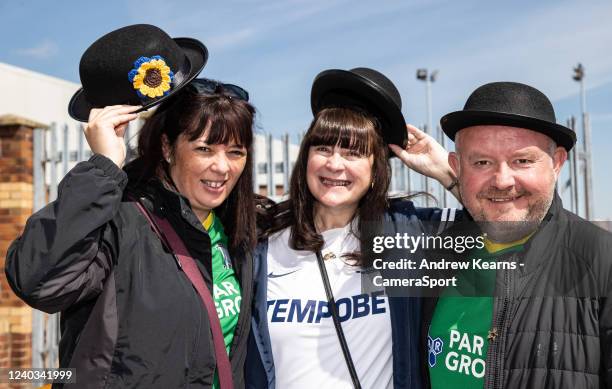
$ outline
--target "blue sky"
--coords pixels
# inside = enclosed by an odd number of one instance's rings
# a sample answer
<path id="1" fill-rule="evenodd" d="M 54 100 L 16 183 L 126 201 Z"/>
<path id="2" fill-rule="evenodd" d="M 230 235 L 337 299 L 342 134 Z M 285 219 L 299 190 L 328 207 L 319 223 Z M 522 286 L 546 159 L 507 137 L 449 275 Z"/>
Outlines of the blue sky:
<path id="1" fill-rule="evenodd" d="M 403 97 L 403 111 L 408 121 L 418 125 L 426 122 L 425 85 L 415 79 L 416 68 L 439 69 L 439 76 L 433 87 L 433 116 L 435 122 L 445 113 L 461 109 L 468 95 L 478 86 L 487 82 L 502 80 L 524 82 L 540 89 L 553 100 L 559 123 L 579 111 L 578 84 L 571 79 L 573 65 L 581 61 L 586 68 L 587 108 L 591 115 L 596 218 L 612 219 L 612 184 L 608 170 L 612 165 L 612 59 L 610 54 L 612 5 L 610 1 L 522 1 L 504 2 L 482 1 L 354 1 L 342 0 L 234 1 L 212 2 L 208 1 L 108 0 L 104 2 L 66 1 L 49 2 L 12 0 L 0 2 L 0 61 L 77 82 L 79 56 L 94 40 L 105 33 L 128 24 L 147 23 L 158 25 L 174 37 L 187 36 L 198 38 L 209 47 L 210 59 L 202 75 L 242 85 L 248 90 L 257 109 L 259 129 L 276 135 L 286 132 L 297 134 L 308 126 L 311 118 L 309 96 L 312 79 L 323 69 L 367 66 L 382 71 L 396 83 Z"/>

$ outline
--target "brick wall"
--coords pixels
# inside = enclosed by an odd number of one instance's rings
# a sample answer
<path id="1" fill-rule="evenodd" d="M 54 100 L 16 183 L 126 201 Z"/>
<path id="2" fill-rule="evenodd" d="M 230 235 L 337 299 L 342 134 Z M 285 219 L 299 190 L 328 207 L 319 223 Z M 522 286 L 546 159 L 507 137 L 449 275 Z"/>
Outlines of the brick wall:
<path id="1" fill-rule="evenodd" d="M 41 128 L 46 126 L 26 119 L 8 115 L 0 116 L 0 368 L 7 368 L 30 367 L 32 359 L 32 310 L 15 295 L 8 285 L 4 271 L 6 253 L 9 245 L 21 232 L 27 219 L 32 212 L 33 204 L 32 165 L 33 143 L 33 128 Z M 0 388 L 8 388 L 8 384 L 0 384 Z M 12 386 L 25 388 L 31 386 Z"/>

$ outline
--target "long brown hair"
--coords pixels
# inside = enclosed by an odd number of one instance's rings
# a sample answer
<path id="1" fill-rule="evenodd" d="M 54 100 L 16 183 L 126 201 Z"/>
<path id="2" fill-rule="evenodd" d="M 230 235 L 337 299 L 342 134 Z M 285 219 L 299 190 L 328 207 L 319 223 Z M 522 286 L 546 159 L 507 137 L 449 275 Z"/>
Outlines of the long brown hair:
<path id="1" fill-rule="evenodd" d="M 388 159 L 388 150 L 381 137 L 379 120 L 366 112 L 351 108 L 326 108 L 316 114 L 301 144 L 296 163 L 291 176 L 290 187 L 290 199 L 277 205 L 273 212 L 271 233 L 290 227 L 290 247 L 296 250 L 306 250 L 315 252 L 323 247 L 324 241 L 321 235 L 316 230 L 314 219 L 314 208 L 316 201 L 308 187 L 306 178 L 309 151 L 311 146 L 328 145 L 355 150 L 360 154 L 374 157 L 372 168 L 373 185 L 360 200 L 358 208 L 353 218 L 358 217 L 357 231 L 351 231 L 359 238 L 362 250 L 370 246 L 364 233 L 366 223 L 380 224 L 388 205 L 387 194 L 391 179 L 391 169 Z M 370 266 L 369 255 L 349 254 L 360 266 Z"/>
<path id="2" fill-rule="evenodd" d="M 164 135 L 173 151 L 179 136 L 185 136 L 187 140 L 192 141 L 201 137 L 210 122 L 210 129 L 206 142 L 210 144 L 223 144 L 231 141 L 244 146 L 247 150 L 247 157 L 245 167 L 236 184 L 226 200 L 214 210 L 216 215 L 220 218 L 229 240 L 229 251 L 234 255 L 253 249 L 256 243 L 256 228 L 253 186 L 253 126 L 255 111 L 254 107 L 246 101 L 228 96 L 222 93 L 211 95 L 201 95 L 188 87 L 172 100 L 162 105 L 147 121 L 139 133 L 138 150 L 139 180 L 148 180 L 152 178 L 158 178 L 166 182 L 171 182 L 168 162 L 163 158 L 162 139 Z"/>

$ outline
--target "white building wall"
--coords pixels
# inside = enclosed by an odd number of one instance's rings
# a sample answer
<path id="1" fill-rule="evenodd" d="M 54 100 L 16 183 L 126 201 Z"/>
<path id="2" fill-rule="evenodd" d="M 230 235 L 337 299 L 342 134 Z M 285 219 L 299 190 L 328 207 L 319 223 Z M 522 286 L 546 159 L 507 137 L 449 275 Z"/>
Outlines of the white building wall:
<path id="1" fill-rule="evenodd" d="M 76 162 L 76 152 L 81 134 L 80 123 L 70 118 L 67 111 L 68 103 L 75 92 L 80 88 L 79 84 L 0 62 L 0 83 L 3 87 L 0 96 L 0 115 L 7 114 L 12 114 L 36 121 L 50 126 L 52 123 L 56 123 L 56 131 L 57 151 L 63 150 L 65 128 L 67 125 L 68 149 L 68 154 L 71 159 L 66 169 L 72 168 Z M 51 131 L 47 131 L 45 139 L 45 144 L 47 152 L 47 158 L 50 158 L 51 136 Z M 57 166 L 58 179 L 64 176 L 64 167 L 62 163 Z M 85 159 L 91 154 L 87 143 L 83 141 Z M 47 182 L 51 179 L 49 170 L 46 174 Z"/>
<path id="2" fill-rule="evenodd" d="M 67 110 L 68 102 L 81 85 L 0 62 L 0 83 L 3 87 L 0 96 L 0 114 L 14 114 L 46 124 L 53 122 L 76 124 L 74 120 L 69 117 Z"/>

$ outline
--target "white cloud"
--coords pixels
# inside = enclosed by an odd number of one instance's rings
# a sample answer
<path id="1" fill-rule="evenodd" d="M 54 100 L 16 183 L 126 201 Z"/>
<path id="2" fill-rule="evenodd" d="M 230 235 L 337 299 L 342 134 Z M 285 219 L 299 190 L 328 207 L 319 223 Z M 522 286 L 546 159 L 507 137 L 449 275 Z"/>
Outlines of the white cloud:
<path id="1" fill-rule="evenodd" d="M 45 59 L 50 58 L 56 55 L 59 51 L 58 47 L 56 43 L 47 39 L 32 47 L 16 49 L 15 52 L 16 54 L 36 59 Z"/>
<path id="2" fill-rule="evenodd" d="M 191 11 L 178 14 L 172 11 L 168 2 L 163 0 L 148 0 L 147 23 L 158 25 L 165 30 L 172 36 L 191 36 L 200 38 L 206 45 L 216 49 L 230 49 L 255 39 L 274 39 L 275 35 L 281 30 L 317 16 L 330 9 L 346 3 L 351 0 L 282 0 L 262 2 L 252 1 L 213 3 L 202 6 L 201 0 L 189 1 L 182 4 L 183 8 Z M 127 0 L 128 10 L 135 22 L 141 20 L 141 1 Z"/>
<path id="3" fill-rule="evenodd" d="M 244 28 L 244 29 L 232 32 L 226 34 L 213 36 L 206 39 L 206 45 L 210 48 L 219 50 L 236 46 L 243 43 L 247 41 L 258 32 L 252 28 Z"/>

